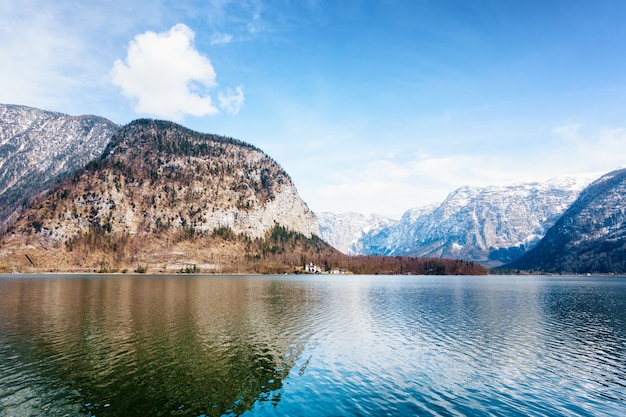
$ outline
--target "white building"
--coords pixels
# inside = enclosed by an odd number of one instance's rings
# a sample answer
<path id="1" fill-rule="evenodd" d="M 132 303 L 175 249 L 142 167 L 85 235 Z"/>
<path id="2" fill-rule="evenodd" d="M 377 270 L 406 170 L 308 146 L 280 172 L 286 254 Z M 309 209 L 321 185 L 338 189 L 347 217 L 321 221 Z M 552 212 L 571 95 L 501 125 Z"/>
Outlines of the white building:
<path id="1" fill-rule="evenodd" d="M 320 274 L 322 273 L 322 270 L 312 262 L 310 263 L 305 265 L 305 272 L 309 273 Z"/>

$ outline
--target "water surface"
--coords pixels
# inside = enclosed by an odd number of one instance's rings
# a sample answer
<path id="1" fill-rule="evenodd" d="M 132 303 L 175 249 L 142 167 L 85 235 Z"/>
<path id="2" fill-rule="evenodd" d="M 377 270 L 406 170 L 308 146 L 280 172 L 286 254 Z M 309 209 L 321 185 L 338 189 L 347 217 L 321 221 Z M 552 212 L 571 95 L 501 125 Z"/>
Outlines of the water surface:
<path id="1" fill-rule="evenodd" d="M 626 415 L 626 277 L 541 277 L 253 276 L 116 276 L 0 276 L 0 416 L 87 416 L 356 415 L 484 415 L 607 416 Z"/>

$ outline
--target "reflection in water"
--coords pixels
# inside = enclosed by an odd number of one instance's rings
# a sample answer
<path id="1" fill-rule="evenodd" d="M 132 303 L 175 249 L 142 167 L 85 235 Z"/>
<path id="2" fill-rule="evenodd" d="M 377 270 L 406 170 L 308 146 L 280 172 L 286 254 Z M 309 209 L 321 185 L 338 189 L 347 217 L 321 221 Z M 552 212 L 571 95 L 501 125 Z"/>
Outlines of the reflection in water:
<path id="1" fill-rule="evenodd" d="M 252 406 L 257 399 L 279 401 L 274 396 L 302 349 L 291 309 L 300 309 L 298 294 L 288 294 L 292 302 L 286 305 L 282 301 L 284 288 L 269 280 L 177 278 L 111 277 L 113 278 L 26 279 L 2 283 L 2 335 L 1 355 L 13 362 L 2 365 L 2 407 L 29 416 L 47 408 L 55 414 L 80 411 L 90 415 L 221 415 L 225 413 L 239 414 Z"/>
<path id="2" fill-rule="evenodd" d="M 0 278 L 0 415 L 22 416 L 39 415 L 155 416 L 170 415 L 477 415 L 626 415 L 626 280 L 615 278 L 465 277 L 161 277 L 78 277 Z"/>

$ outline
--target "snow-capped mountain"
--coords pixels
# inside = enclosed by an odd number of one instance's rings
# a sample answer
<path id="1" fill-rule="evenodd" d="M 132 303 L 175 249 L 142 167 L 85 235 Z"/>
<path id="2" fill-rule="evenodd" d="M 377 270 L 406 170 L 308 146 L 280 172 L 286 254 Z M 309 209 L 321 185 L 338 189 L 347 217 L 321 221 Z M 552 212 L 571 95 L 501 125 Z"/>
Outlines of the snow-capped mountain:
<path id="1" fill-rule="evenodd" d="M 69 173 L 83 166 L 89 161 L 100 156 L 113 134 L 119 127 L 109 120 L 95 116 L 71 116 L 24 106 L 0 104 L 0 223 L 6 220 L 31 197 L 46 189 L 61 175 Z"/>
<path id="2" fill-rule="evenodd" d="M 595 181 L 582 191 L 576 200 L 536 246 L 519 259 L 511 263 L 505 267 L 519 269 L 577 273 L 626 273 L 626 168 L 607 174 Z"/>
<path id="3" fill-rule="evenodd" d="M 439 203 L 426 206 L 413 208 L 404 213 L 400 220 L 383 229 L 370 231 L 362 236 L 358 245 L 361 249 L 360 254 L 387 255 L 404 255 L 403 251 L 397 249 L 403 246 L 410 246 L 423 223 L 439 206 Z"/>
<path id="4" fill-rule="evenodd" d="M 397 222 L 387 217 L 374 214 L 348 213 L 340 213 L 323 212 L 316 213 L 318 220 L 320 237 L 328 243 L 340 251 L 346 254 L 353 255 L 365 253 L 362 244 L 362 238 L 367 234 L 385 230 Z"/>
<path id="5" fill-rule="evenodd" d="M 507 186 L 471 187 L 461 187 L 453 192 L 439 205 L 411 209 L 404 214 L 400 220 L 385 227 L 373 227 L 367 232 L 362 233 L 350 246 L 359 254 L 392 255 L 404 255 L 422 257 L 440 257 L 472 260 L 496 265 L 516 258 L 539 241 L 573 201 L 589 180 L 568 177 L 555 179 L 540 183 L 526 183 Z M 344 226 L 332 228 L 321 235 L 330 243 L 350 227 Z M 365 230 L 367 225 L 360 225 L 361 230 Z"/>

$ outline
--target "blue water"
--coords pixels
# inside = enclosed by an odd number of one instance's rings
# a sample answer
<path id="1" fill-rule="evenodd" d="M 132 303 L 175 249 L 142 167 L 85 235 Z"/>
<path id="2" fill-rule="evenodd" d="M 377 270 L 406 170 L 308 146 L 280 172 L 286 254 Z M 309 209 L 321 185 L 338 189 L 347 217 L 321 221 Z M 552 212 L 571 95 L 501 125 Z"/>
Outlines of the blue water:
<path id="1" fill-rule="evenodd" d="M 305 276 L 191 276 L 0 276 L 0 416 L 70 415 L 119 416 L 222 415 L 344 416 L 363 415 L 626 416 L 626 277 L 533 277 Z"/>

